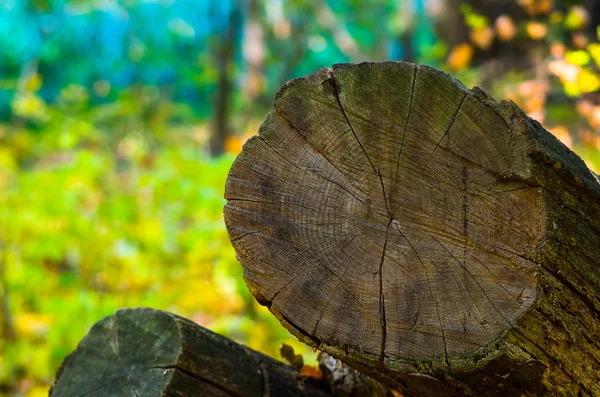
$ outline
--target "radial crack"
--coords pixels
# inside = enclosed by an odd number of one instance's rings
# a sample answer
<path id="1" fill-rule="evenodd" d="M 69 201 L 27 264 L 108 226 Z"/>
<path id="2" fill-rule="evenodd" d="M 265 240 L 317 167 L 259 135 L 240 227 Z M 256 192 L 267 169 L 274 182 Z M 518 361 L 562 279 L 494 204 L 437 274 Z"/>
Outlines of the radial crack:
<path id="1" fill-rule="evenodd" d="M 439 306 L 439 300 L 440 299 L 436 300 L 436 308 L 438 320 L 440 325 L 440 329 L 443 342 L 444 350 L 444 360 L 447 366 L 450 367 L 450 364 L 448 358 L 447 342 L 445 332 L 444 325 L 441 316 Z"/>
<path id="2" fill-rule="evenodd" d="M 469 94 L 465 94 L 462 99 L 458 107 L 452 117 L 444 133 L 437 143 L 436 145 L 431 153 L 433 155 L 438 148 L 439 148 L 442 141 L 448 134 L 453 125 L 460 110 L 465 101 Z"/>
<path id="3" fill-rule="evenodd" d="M 404 130 L 402 137 L 401 145 L 398 154 L 395 174 L 394 181 L 396 183 L 398 178 L 399 172 L 400 160 L 404 145 L 405 141 L 405 138 L 411 113 L 413 99 L 416 82 L 418 66 L 417 65 L 413 65 L 412 85 L 410 99 L 408 108 L 408 112 L 405 123 Z"/>
<path id="4" fill-rule="evenodd" d="M 335 97 L 341 112 L 349 127 L 349 128 L 357 142 L 360 147 L 365 155 L 374 172 L 377 173 L 377 169 L 372 161 L 365 148 L 359 139 L 341 103 L 338 92 L 337 85 L 337 80 L 332 76 L 333 82 L 333 86 Z"/>
<path id="5" fill-rule="evenodd" d="M 364 193 L 367 194 L 367 193 L 359 187 L 361 186 L 355 186 L 350 180 L 331 160 L 313 143 L 303 134 L 301 132 L 299 128 L 290 120 L 286 116 L 275 104 L 274 109 L 294 130 L 298 132 L 298 135 L 302 137 L 310 147 L 314 149 L 318 153 L 335 169 L 343 176 L 345 177 L 348 182 Z"/>
<path id="6" fill-rule="evenodd" d="M 386 229 L 386 233 L 384 242 L 383 246 L 383 250 L 379 266 L 379 291 L 380 313 L 380 317 L 382 332 L 382 337 L 380 351 L 380 362 L 383 363 L 385 356 L 386 341 L 387 335 L 387 323 L 385 309 L 385 298 L 383 288 L 383 267 L 387 245 L 389 233 L 389 228 L 392 222 L 391 217 Z"/>
<path id="7" fill-rule="evenodd" d="M 157 369 L 174 370 L 179 371 L 183 374 L 187 376 L 200 381 L 208 384 L 225 393 L 228 395 L 236 397 L 244 397 L 234 390 L 227 388 L 227 385 L 219 383 L 213 380 L 191 371 L 178 365 L 160 365 L 158 366 L 151 367 L 151 369 Z"/>
<path id="8" fill-rule="evenodd" d="M 449 367 L 448 355 L 447 350 L 447 339 L 445 333 L 443 324 L 439 310 L 439 305 L 440 299 L 438 295 L 433 293 L 433 290 L 431 290 L 432 295 L 436 302 L 436 306 L 440 328 L 442 336 L 445 354 L 444 360 L 447 366 Z M 431 279 L 428 272 L 426 267 L 418 252 L 410 241 L 407 237 L 400 229 L 398 225 L 395 222 L 394 225 L 398 231 L 401 236 L 405 239 L 417 257 L 425 273 L 427 280 Z"/>

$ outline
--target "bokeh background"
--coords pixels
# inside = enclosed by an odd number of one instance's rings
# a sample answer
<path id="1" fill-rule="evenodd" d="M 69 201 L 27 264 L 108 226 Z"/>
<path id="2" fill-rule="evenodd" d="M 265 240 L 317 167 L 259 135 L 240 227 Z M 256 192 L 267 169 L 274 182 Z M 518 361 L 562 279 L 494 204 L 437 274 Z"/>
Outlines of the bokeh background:
<path id="1" fill-rule="evenodd" d="M 593 170 L 600 171 L 600 2 L 593 0 L 395 0 L 0 0 L 0 396 L 46 396 L 56 369 L 94 322 L 122 307 L 148 306 L 171 311 L 273 356 L 284 341 L 311 358 L 312 351 L 302 348 L 264 308 L 259 307 L 248 293 L 224 227 L 222 216 L 224 182 L 231 163 L 247 138 L 255 134 L 278 88 L 288 80 L 338 62 L 373 60 L 404 60 L 426 63 L 452 73 L 470 87 L 478 84 L 497 98 L 509 97 L 583 158 Z"/>

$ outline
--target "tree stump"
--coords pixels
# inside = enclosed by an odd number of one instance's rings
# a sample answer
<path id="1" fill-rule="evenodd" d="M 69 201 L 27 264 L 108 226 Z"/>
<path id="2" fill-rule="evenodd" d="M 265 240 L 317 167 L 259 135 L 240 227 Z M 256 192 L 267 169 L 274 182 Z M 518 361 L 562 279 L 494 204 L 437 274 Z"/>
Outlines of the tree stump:
<path id="1" fill-rule="evenodd" d="M 479 88 L 468 89 L 448 75 L 427 66 L 398 62 L 335 65 L 285 84 L 256 136 L 248 141 L 232 167 L 226 184 L 225 220 L 229 236 L 245 272 L 245 281 L 260 304 L 266 305 L 297 338 L 401 390 L 407 396 L 512 396 L 531 395 L 600 396 L 600 182 L 578 157 L 510 101 L 495 102 Z"/>

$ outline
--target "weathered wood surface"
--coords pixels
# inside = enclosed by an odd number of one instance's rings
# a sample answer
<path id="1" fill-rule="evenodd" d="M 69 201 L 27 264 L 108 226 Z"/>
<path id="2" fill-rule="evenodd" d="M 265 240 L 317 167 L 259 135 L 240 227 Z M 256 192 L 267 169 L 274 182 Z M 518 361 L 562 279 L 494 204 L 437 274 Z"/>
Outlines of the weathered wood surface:
<path id="1" fill-rule="evenodd" d="M 230 239 L 245 270 L 245 279 L 254 296 L 301 340 L 403 390 L 406 396 L 519 396 L 523 395 L 600 396 L 600 182 L 581 160 L 510 101 L 495 102 L 478 87 L 470 91 L 453 78 L 428 66 L 388 62 L 338 65 L 289 82 L 280 91 L 257 136 L 248 141 L 227 177 L 225 219 Z"/>
<path id="2" fill-rule="evenodd" d="M 144 397 L 160 396 L 245 397 L 291 396 L 300 397 L 324 397 L 333 395 L 327 383 L 300 376 L 298 370 L 236 343 L 173 314 L 151 309 L 126 309 L 98 322 L 81 342 L 76 350 L 66 359 L 58 373 L 53 387 L 50 392 L 51 397 L 98 396 L 113 396 Z"/>

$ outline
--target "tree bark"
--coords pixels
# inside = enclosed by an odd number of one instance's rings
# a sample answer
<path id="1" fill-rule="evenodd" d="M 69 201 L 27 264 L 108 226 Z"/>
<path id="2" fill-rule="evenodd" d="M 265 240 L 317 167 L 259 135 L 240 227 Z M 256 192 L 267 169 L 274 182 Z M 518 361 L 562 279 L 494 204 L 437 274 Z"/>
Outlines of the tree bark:
<path id="1" fill-rule="evenodd" d="M 583 161 L 509 101 L 496 102 L 477 87 L 470 90 L 446 74 L 422 65 L 387 62 L 337 65 L 287 83 L 276 96 L 275 104 L 256 136 L 247 143 L 231 169 L 226 188 L 225 223 L 251 291 L 299 339 L 412 396 L 600 396 L 600 182 Z"/>
<path id="2" fill-rule="evenodd" d="M 70 396 L 190 396 L 226 396 L 245 397 L 268 396 L 312 396 L 319 397 L 332 396 L 329 385 L 300 375 L 298 370 L 205 329 L 190 321 L 170 313 L 149 309 L 125 309 L 98 322 L 71 355 L 67 357 L 57 374 L 55 383 L 50 392 L 51 397 Z"/>

